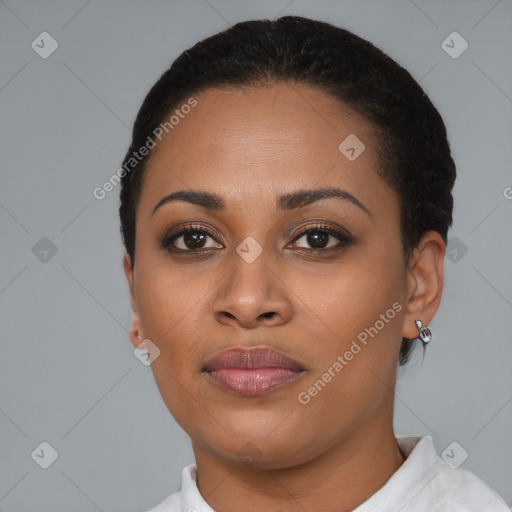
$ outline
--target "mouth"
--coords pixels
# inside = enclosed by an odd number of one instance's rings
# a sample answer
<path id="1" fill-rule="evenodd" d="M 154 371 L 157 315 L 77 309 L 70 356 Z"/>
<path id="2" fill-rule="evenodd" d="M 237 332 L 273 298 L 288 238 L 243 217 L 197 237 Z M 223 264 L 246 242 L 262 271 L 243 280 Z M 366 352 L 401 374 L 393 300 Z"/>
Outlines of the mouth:
<path id="1" fill-rule="evenodd" d="M 245 396 L 258 396 L 290 383 L 306 371 L 300 363 L 276 350 L 265 346 L 256 347 L 239 347 L 221 352 L 209 360 L 201 370 L 208 375 L 212 382 L 236 393 Z"/>

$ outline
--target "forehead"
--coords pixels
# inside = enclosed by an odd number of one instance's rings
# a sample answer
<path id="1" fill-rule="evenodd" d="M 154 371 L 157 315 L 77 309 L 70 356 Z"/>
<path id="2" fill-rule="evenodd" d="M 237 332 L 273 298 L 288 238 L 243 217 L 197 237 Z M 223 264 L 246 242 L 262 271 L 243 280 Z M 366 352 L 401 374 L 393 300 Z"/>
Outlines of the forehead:
<path id="1" fill-rule="evenodd" d="M 229 208 L 230 201 L 260 201 L 300 188 L 322 187 L 328 185 L 359 189 L 364 186 L 381 185 L 377 172 L 378 161 L 374 150 L 375 138 L 371 124 L 358 114 L 331 96 L 314 87 L 302 84 L 280 83 L 257 88 L 209 89 L 195 96 L 197 105 L 186 112 L 156 144 L 147 165 L 140 207 L 147 209 L 165 193 L 189 188 L 215 191 L 225 196 Z M 361 154 L 355 159 L 350 159 L 343 153 L 349 145 Z"/>

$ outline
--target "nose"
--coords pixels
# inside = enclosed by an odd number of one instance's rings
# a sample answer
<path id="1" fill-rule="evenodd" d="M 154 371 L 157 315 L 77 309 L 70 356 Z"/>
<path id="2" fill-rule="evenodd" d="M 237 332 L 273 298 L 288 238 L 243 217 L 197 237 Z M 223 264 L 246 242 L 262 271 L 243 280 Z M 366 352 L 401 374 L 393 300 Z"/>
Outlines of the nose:
<path id="1" fill-rule="evenodd" d="M 220 323 L 226 325 L 236 325 L 246 328 L 255 328 L 259 326 L 277 326 L 289 322 L 292 314 L 292 308 L 289 298 L 290 290 L 278 276 L 278 272 L 270 266 L 264 251 L 257 259 L 249 263 L 235 253 L 226 264 L 230 269 L 220 283 L 213 301 L 213 313 L 216 320 Z"/>

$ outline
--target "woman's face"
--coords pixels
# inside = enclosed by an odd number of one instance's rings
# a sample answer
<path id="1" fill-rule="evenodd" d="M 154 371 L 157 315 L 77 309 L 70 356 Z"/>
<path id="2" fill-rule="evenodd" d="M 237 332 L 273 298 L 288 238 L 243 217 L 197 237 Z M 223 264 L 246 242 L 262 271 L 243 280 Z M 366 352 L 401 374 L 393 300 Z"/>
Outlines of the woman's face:
<path id="1" fill-rule="evenodd" d="M 208 90 L 196 96 L 197 104 L 157 143 L 149 162 L 136 218 L 136 264 L 133 270 L 125 254 L 125 269 L 130 285 L 134 313 L 132 327 L 144 337 L 161 350 L 151 366 L 163 399 L 175 419 L 191 437 L 195 448 L 230 461 L 244 460 L 263 468 L 284 467 L 304 462 L 338 445 L 356 430 L 390 421 L 396 367 L 406 313 L 408 273 L 403 261 L 397 196 L 378 174 L 378 163 L 371 126 L 360 116 L 321 91 L 305 85 L 280 84 L 247 91 Z M 212 357 L 230 348 L 267 347 L 295 361 L 294 369 L 284 369 L 278 359 L 250 359 L 258 369 L 242 368 L 241 359 L 225 357 L 215 368 L 206 364 Z M 216 201 L 170 200 L 153 209 L 165 197 L 178 191 L 207 193 L 216 196 Z M 338 188 L 340 193 L 319 199 L 313 191 Z M 192 224 L 191 233 L 180 233 Z M 295 198 L 298 192 L 312 191 Z"/>

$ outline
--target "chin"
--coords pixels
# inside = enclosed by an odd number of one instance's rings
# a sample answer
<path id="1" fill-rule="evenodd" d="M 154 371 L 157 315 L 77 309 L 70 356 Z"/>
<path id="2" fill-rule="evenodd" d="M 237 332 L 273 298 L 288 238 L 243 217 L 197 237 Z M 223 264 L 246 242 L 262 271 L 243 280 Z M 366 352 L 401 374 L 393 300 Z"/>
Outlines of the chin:
<path id="1" fill-rule="evenodd" d="M 308 461 L 316 456 L 316 447 L 312 446 L 311 439 L 300 439 L 295 432 L 280 431 L 278 436 L 274 433 L 267 437 L 258 432 L 249 431 L 243 436 L 239 435 L 231 437 L 228 433 L 224 432 L 222 439 L 210 440 L 206 442 L 212 452 L 215 452 L 217 457 L 223 459 L 228 463 L 243 469 L 270 470 L 283 469 L 299 465 Z"/>

